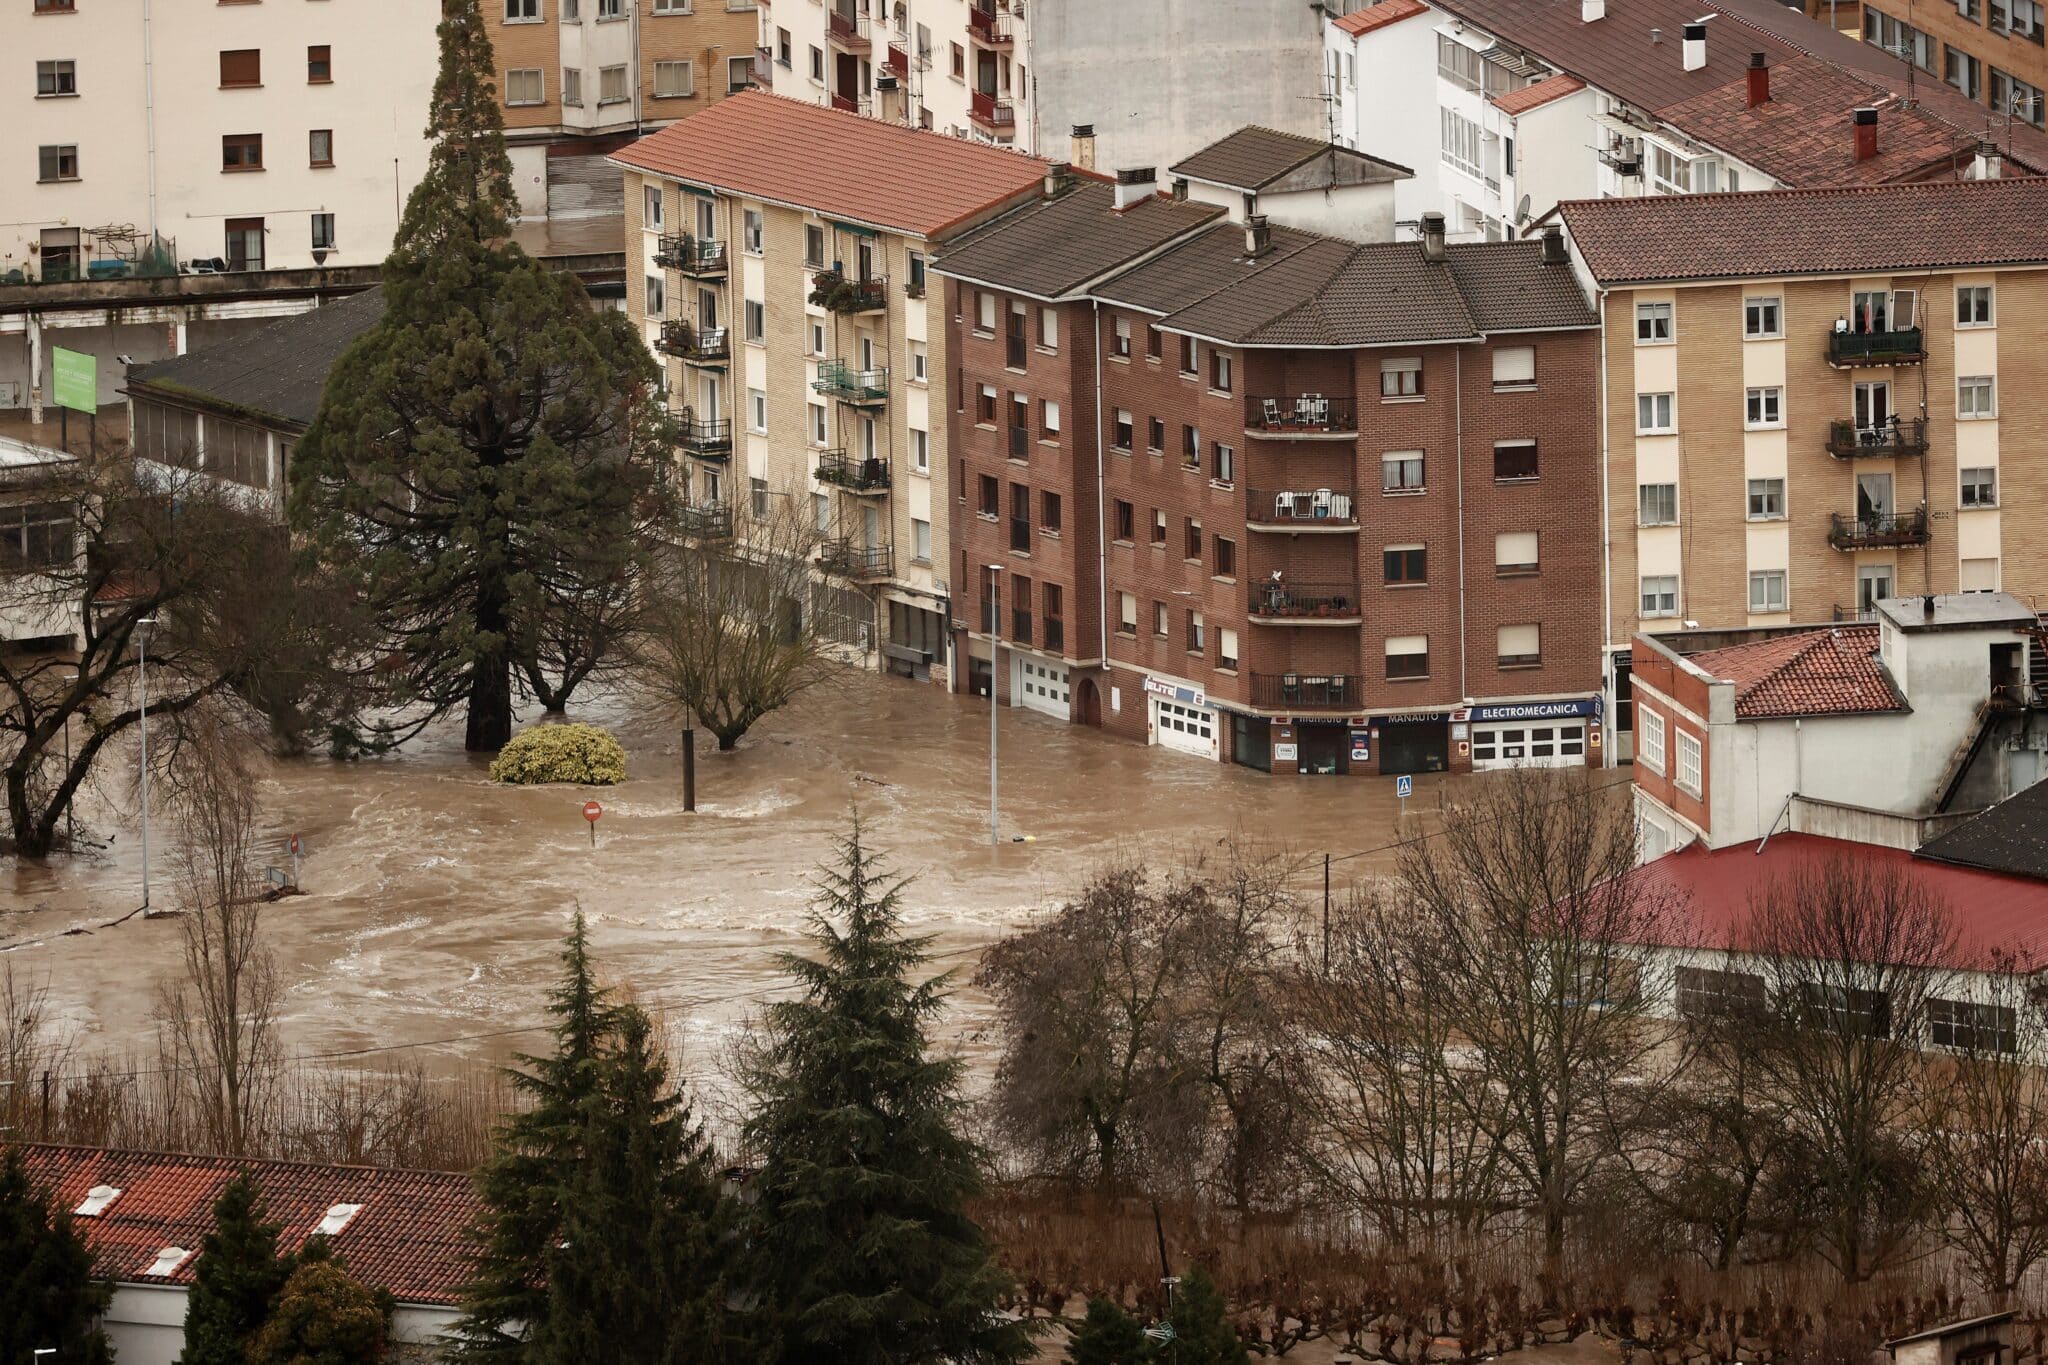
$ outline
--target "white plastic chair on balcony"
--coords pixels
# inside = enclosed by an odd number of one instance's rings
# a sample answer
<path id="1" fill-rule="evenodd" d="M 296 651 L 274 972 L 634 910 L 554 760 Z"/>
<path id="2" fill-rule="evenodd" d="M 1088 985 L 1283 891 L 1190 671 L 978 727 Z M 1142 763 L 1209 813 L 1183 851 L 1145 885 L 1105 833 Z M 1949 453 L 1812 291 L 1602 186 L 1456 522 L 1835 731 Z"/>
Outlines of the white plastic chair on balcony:
<path id="1" fill-rule="evenodd" d="M 1276 520 L 1289 520 L 1294 516 L 1295 506 L 1295 495 L 1291 492 L 1280 492 L 1275 495 L 1274 504 L 1274 514 Z"/>
<path id="2" fill-rule="evenodd" d="M 1266 429 L 1277 429 L 1282 423 L 1280 406 L 1277 400 L 1270 398 L 1262 399 L 1262 406 L 1263 424 Z"/>
<path id="3" fill-rule="evenodd" d="M 1308 394 L 1300 397 L 1296 404 L 1296 417 L 1299 425 L 1310 428 L 1322 428 L 1328 425 L 1329 404 L 1327 398 L 1319 394 Z"/>

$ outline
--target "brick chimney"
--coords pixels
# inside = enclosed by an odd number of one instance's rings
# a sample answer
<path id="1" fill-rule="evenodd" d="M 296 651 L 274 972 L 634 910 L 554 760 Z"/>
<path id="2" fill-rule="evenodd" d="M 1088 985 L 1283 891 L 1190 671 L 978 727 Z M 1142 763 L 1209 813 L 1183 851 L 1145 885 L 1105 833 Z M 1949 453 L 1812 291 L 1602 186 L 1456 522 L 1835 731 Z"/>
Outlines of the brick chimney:
<path id="1" fill-rule="evenodd" d="M 1043 185 L 1043 195 L 1047 198 L 1055 198 L 1072 188 L 1075 181 L 1070 163 L 1062 161 L 1053 161 L 1048 164 Z"/>
<path id="2" fill-rule="evenodd" d="M 1853 115 L 1854 145 L 1855 159 L 1859 162 L 1871 159 L 1878 154 L 1878 110 L 1873 107 L 1856 108 Z"/>
<path id="3" fill-rule="evenodd" d="M 1569 263 L 1569 255 L 1561 229 L 1556 224 L 1546 226 L 1541 239 L 1542 246 L 1541 257 L 1542 262 L 1547 265 L 1563 265 Z"/>
<path id="4" fill-rule="evenodd" d="M 1770 75 L 1766 54 L 1762 52 L 1752 52 L 1747 73 L 1747 107 L 1753 109 L 1770 100 Z"/>

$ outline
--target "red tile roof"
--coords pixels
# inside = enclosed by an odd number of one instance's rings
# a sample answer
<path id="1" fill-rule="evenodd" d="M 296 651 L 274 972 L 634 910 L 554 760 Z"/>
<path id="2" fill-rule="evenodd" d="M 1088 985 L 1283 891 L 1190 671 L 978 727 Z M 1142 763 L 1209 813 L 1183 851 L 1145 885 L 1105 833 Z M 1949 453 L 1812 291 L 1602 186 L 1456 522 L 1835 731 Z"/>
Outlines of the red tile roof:
<path id="1" fill-rule="evenodd" d="M 1607 285 L 1655 281 L 1943 270 L 1991 265 L 2048 263 L 2048 177 L 1947 181 L 1837 188 L 1567 201 L 1558 210 L 1594 278 Z"/>
<path id="2" fill-rule="evenodd" d="M 890 123 L 758 91 L 736 94 L 613 153 L 614 163 L 695 184 L 816 211 L 825 216 L 934 239 L 1038 191 L 1049 163 L 1017 152 Z"/>
<path id="3" fill-rule="evenodd" d="M 1585 89 L 1585 81 L 1560 72 L 1522 88 L 1493 98 L 1491 102 L 1506 114 L 1517 115 Z"/>
<path id="4" fill-rule="evenodd" d="M 97 1273 L 118 1282 L 191 1284 L 197 1257 L 189 1256 L 166 1276 L 145 1274 L 168 1246 L 196 1252 L 211 1227 L 211 1207 L 234 1174 L 246 1170 L 263 1193 L 270 1221 L 281 1223 L 280 1247 L 299 1248 L 335 1204 L 362 1206 L 331 1242 L 352 1273 L 408 1304 L 453 1305 L 469 1270 L 467 1229 L 480 1211 L 469 1177 L 460 1174 L 251 1160 L 39 1144 L 20 1145 L 31 1180 L 51 1193 L 58 1208 L 75 1210 L 95 1186 L 112 1186 L 122 1191 L 99 1215 L 75 1220 L 95 1258 Z"/>
<path id="5" fill-rule="evenodd" d="M 1418 0 L 1382 0 L 1375 4 L 1334 21 L 1335 27 L 1354 37 L 1427 12 L 1429 7 Z"/>
<path id="6" fill-rule="evenodd" d="M 1788 634 L 1687 656 L 1687 661 L 1717 678 L 1736 683 L 1736 714 L 1741 719 L 1889 712 L 1907 709 L 1878 660 L 1878 626 L 1855 625 Z"/>
<path id="7" fill-rule="evenodd" d="M 1952 950 L 1943 961 L 1916 965 L 1963 970 L 1990 970 L 2002 960 L 2015 960 L 2026 970 L 2048 965 L 2048 882 L 1922 860 L 1903 850 L 1797 833 L 1780 833 L 1766 841 L 1761 852 L 1749 841 L 1710 851 L 1697 841 L 1627 873 L 1645 897 L 1674 907 L 1654 931 L 1643 936 L 1648 946 L 1697 947 L 1735 951 L 1754 949 L 1749 933 L 1751 897 L 1781 878 L 1838 859 L 1852 859 L 1859 867 L 1883 871 L 1898 869 L 1946 904 L 1955 930 Z"/>

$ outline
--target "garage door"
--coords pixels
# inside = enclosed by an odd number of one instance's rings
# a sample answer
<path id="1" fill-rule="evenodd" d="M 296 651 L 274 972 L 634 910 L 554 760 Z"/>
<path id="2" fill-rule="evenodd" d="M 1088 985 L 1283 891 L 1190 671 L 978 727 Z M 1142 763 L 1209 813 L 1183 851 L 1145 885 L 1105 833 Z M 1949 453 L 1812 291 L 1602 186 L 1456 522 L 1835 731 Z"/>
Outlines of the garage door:
<path id="1" fill-rule="evenodd" d="M 1219 752 L 1216 737 L 1216 712 L 1205 708 L 1197 708 L 1154 698 L 1153 728 L 1156 743 L 1168 749 L 1216 760 Z"/>
<path id="2" fill-rule="evenodd" d="M 1472 733 L 1474 770 L 1522 766 L 1557 767 L 1582 766 L 1585 760 L 1586 726 L 1584 720 L 1496 725 L 1474 725 Z"/>
<path id="3" fill-rule="evenodd" d="M 1018 662 L 1018 675 L 1015 680 L 1017 702 L 1026 708 L 1063 720 L 1070 719 L 1069 676 L 1066 669 L 1026 657 L 1019 657 Z"/>

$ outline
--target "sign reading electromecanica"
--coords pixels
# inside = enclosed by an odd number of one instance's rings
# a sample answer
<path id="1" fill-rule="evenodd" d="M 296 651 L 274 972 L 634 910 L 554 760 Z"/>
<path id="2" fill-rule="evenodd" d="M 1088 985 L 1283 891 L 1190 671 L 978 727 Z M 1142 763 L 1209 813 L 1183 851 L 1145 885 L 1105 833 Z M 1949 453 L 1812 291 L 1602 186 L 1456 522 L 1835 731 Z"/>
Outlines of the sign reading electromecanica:
<path id="1" fill-rule="evenodd" d="M 1601 698 L 1595 697 L 1569 700 L 1496 705 L 1475 706 L 1469 709 L 1469 719 L 1474 722 L 1549 719 L 1599 715 L 1601 708 Z"/>

